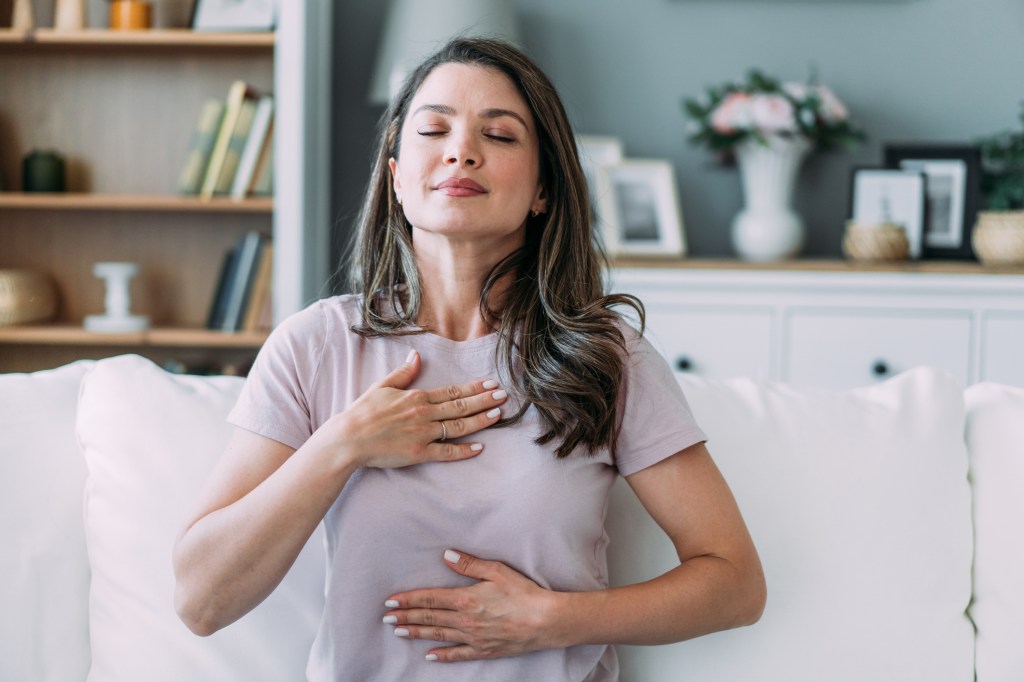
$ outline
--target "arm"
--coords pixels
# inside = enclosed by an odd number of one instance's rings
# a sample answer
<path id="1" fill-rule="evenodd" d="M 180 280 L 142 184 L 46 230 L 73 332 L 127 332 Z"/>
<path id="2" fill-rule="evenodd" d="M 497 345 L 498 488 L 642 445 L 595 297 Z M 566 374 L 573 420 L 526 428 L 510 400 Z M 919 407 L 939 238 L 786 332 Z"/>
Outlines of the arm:
<path id="1" fill-rule="evenodd" d="M 462 555 L 448 566 L 481 582 L 467 588 L 415 591 L 392 596 L 399 606 L 388 614 L 411 637 L 455 642 L 458 646 L 433 649 L 430 653 L 442 662 L 513 655 L 537 649 L 566 647 L 581 644 L 656 644 L 674 642 L 757 621 L 765 603 L 765 585 L 760 562 L 730 490 L 702 444 L 697 444 L 626 478 L 648 511 L 671 538 L 681 562 L 677 568 L 641 584 L 588 592 L 560 593 L 545 590 L 504 564 Z"/>
<path id="2" fill-rule="evenodd" d="M 400 467 L 428 461 L 456 461 L 477 455 L 482 449 L 473 443 L 434 442 L 441 436 L 440 420 L 444 420 L 449 439 L 472 434 L 498 421 L 494 408 L 506 399 L 491 382 L 478 382 L 428 391 L 405 390 L 419 373 L 419 355 L 412 355 L 407 363 L 373 386 L 347 409 L 325 422 L 298 450 L 238 428 L 209 481 L 193 514 L 175 543 L 173 561 L 176 578 L 175 605 L 182 620 L 197 634 L 208 635 L 234 621 L 259 604 L 279 583 L 354 471 L 361 467 Z"/>

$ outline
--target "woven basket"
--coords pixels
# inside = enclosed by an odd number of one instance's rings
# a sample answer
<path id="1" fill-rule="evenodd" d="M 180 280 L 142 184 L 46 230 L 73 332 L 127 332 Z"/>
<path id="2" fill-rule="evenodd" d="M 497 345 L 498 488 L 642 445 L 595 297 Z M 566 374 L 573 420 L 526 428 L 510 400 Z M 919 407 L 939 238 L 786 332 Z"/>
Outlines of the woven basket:
<path id="1" fill-rule="evenodd" d="M 6 326 L 50 320 L 56 315 L 57 309 L 56 288 L 51 278 L 41 273 L 27 270 L 11 269 L 0 269 L 0 326 Z"/>
<path id="2" fill-rule="evenodd" d="M 983 211 L 978 214 L 978 219 L 972 235 L 972 246 L 980 261 L 987 266 L 1017 266 L 1024 265 L 1024 211 Z"/>
<path id="3" fill-rule="evenodd" d="M 859 261 L 892 261 L 907 260 L 909 252 L 909 243 L 903 226 L 890 224 L 872 225 L 861 225 L 849 220 L 847 225 L 842 245 L 844 254 L 849 259 Z"/>

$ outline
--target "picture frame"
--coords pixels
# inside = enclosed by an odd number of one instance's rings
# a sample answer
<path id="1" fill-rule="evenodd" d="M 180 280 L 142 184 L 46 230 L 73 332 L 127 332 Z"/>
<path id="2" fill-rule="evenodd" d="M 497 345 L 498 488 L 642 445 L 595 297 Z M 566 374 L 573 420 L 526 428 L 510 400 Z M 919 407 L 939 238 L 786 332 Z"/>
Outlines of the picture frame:
<path id="1" fill-rule="evenodd" d="M 618 138 L 610 136 L 586 135 L 577 135 L 576 139 L 579 159 L 588 187 L 592 216 L 596 217 L 599 211 L 601 203 L 598 184 L 599 183 L 598 172 L 600 168 L 621 162 L 624 156 L 622 141 Z"/>
<path id="2" fill-rule="evenodd" d="M 872 167 L 860 167 L 852 169 L 851 178 L 850 205 L 849 217 L 859 225 L 876 225 L 887 223 L 903 225 L 908 241 L 908 255 L 911 260 L 919 259 L 923 254 L 925 221 L 926 189 L 926 177 L 923 172 Z"/>
<path id="3" fill-rule="evenodd" d="M 278 0 L 195 0 L 189 26 L 196 31 L 273 31 L 276 25 Z"/>
<path id="4" fill-rule="evenodd" d="M 922 258 L 974 259 L 971 236 L 981 203 L 980 171 L 981 167 L 980 150 L 975 146 L 963 144 L 949 145 L 905 144 L 887 144 L 883 150 L 886 168 L 923 172 L 925 176 L 925 223 L 922 250 Z"/>
<path id="5" fill-rule="evenodd" d="M 673 165 L 667 160 L 653 159 L 624 159 L 618 163 L 600 166 L 597 171 L 599 204 L 598 223 L 609 257 L 645 257 L 678 258 L 686 255 L 686 244 L 682 216 Z"/>

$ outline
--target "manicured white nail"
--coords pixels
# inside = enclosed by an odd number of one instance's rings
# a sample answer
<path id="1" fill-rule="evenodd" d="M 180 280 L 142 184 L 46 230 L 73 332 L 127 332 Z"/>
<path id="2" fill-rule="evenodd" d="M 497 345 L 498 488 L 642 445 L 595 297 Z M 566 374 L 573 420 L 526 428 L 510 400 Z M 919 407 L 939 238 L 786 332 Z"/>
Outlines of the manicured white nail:
<path id="1" fill-rule="evenodd" d="M 386 624 L 396 624 L 397 622 L 397 616 L 392 615 L 388 615 L 383 618 L 383 623 Z"/>
<path id="2" fill-rule="evenodd" d="M 405 361 L 405 364 L 409 364 L 413 361 L 417 354 L 416 350 L 411 350 L 407 357 Z"/>
<path id="3" fill-rule="evenodd" d="M 470 447 L 471 451 L 478 452 L 482 450 L 483 449 L 483 445 L 479 443 L 474 443 L 470 445 Z"/>
<path id="4" fill-rule="evenodd" d="M 435 654 L 431 653 L 432 654 L 427 654 L 425 657 L 426 661 L 437 661 L 439 657 Z"/>
<path id="5" fill-rule="evenodd" d="M 486 414 L 487 418 L 492 419 L 496 418 L 500 416 L 500 408 L 494 408 Z"/>
<path id="6" fill-rule="evenodd" d="M 444 559 L 450 563 L 457 564 L 460 559 L 460 554 L 452 550 L 445 550 L 444 555 Z"/>
<path id="7" fill-rule="evenodd" d="M 389 599 L 384 602 L 384 606 L 388 608 L 397 608 L 399 607 L 399 603 L 397 600 Z"/>
<path id="8" fill-rule="evenodd" d="M 503 390 L 499 390 L 492 393 L 492 398 L 495 400 L 501 400 L 507 398 L 507 392 Z"/>
<path id="9" fill-rule="evenodd" d="M 405 628 L 397 628 L 394 630 L 394 634 L 399 637 L 409 637 L 409 630 Z"/>
<path id="10" fill-rule="evenodd" d="M 482 385 L 484 389 L 490 390 L 498 387 L 498 383 L 493 379 L 489 379 L 484 381 Z"/>

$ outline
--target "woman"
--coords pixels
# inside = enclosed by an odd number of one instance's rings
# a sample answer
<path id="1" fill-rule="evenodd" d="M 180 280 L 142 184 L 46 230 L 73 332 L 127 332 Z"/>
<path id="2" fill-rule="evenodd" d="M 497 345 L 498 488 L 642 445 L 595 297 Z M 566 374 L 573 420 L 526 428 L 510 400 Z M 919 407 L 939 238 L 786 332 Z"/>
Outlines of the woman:
<path id="1" fill-rule="evenodd" d="M 732 496 L 705 449 L 701 434 L 666 363 L 610 307 L 633 299 L 602 296 L 599 261 L 592 243 L 587 194 L 571 130 L 557 95 L 544 74 L 516 49 L 497 41 L 459 38 L 422 64 L 387 111 L 376 166 L 360 222 L 356 271 L 365 294 L 323 300 L 280 324 L 261 352 L 230 421 L 238 427 L 174 553 L 178 612 L 193 631 L 207 635 L 244 615 L 273 590 L 322 519 L 327 528 L 327 604 L 307 670 L 310 680 L 615 680 L 618 670 L 612 643 L 667 643 L 757 621 L 764 604 L 764 582 L 757 556 Z M 679 567 L 644 584 L 607 589 L 603 520 L 608 491 L 617 473 L 623 475 L 676 546 Z"/>

